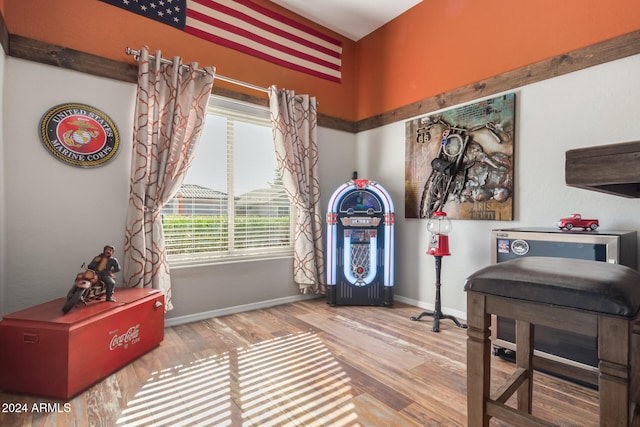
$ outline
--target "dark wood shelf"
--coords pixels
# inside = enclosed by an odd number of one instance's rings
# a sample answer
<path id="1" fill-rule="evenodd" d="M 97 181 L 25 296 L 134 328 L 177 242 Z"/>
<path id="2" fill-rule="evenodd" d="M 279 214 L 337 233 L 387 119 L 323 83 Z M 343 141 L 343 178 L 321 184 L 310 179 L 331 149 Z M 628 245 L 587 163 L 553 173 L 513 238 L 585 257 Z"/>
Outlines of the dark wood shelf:
<path id="1" fill-rule="evenodd" d="M 566 151 L 565 170 L 565 181 L 568 186 L 576 187 L 606 193 L 628 198 L 640 198 L 640 141 L 629 142 L 591 147 Z"/>

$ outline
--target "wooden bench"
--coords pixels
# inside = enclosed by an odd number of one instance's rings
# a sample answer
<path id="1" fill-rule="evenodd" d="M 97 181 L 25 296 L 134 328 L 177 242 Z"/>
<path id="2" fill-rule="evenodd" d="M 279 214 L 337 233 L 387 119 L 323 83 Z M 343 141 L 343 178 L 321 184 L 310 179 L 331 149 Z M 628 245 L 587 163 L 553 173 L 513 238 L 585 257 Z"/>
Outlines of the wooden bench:
<path id="1" fill-rule="evenodd" d="M 638 313 L 640 308 L 640 273 L 625 266 L 594 261 L 540 257 L 526 257 L 485 267 L 469 276 L 464 284 L 467 295 L 467 369 L 468 427 L 488 426 L 490 418 L 494 417 L 518 426 L 549 426 L 554 424 L 532 415 L 533 355 L 534 325 L 542 325 L 598 338 L 600 426 L 624 427 L 640 425 L 637 405 L 639 392 L 640 324 Z M 514 374 L 500 387 L 491 394 L 491 358 L 490 319 L 492 314 L 516 319 L 516 368 Z M 514 393 L 518 393 L 516 408 L 505 404 Z"/>

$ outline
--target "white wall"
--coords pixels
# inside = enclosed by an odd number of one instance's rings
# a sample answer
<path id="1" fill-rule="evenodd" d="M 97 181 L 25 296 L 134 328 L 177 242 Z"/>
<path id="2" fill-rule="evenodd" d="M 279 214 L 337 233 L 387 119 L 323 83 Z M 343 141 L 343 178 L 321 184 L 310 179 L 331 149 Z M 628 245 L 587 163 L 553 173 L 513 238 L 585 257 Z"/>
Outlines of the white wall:
<path id="1" fill-rule="evenodd" d="M 5 240 L 5 192 L 5 167 L 4 140 L 4 107 L 2 102 L 0 102 L 0 317 L 2 314 L 2 301 L 5 301 L 4 291 L 5 285 L 5 255 L 6 251 Z M 6 57 L 3 50 L 0 50 L 0 100 L 3 99 L 5 68 Z"/>
<path id="2" fill-rule="evenodd" d="M 5 177 L 4 185 L 5 227 L 2 237 L 6 250 L 4 257 L 4 297 L 2 301 L 2 314 L 65 296 L 82 264 L 100 252 L 105 244 L 111 242 L 116 248 L 116 254 L 121 257 L 124 240 L 123 227 L 128 196 L 128 171 L 130 167 L 130 156 L 135 85 L 89 76 L 85 74 L 8 57 L 6 58 L 3 103 L 3 126 Z M 51 107 L 68 102 L 85 103 L 101 110 L 111 117 L 119 130 L 121 142 L 119 152 L 113 160 L 98 168 L 86 169 L 69 166 L 54 158 L 44 147 L 39 137 L 39 121 Z"/>
<path id="3" fill-rule="evenodd" d="M 600 219 L 602 229 L 640 230 L 640 199 L 630 199 L 567 187 L 564 176 L 565 150 L 605 144 L 640 140 L 640 78 L 640 56 L 635 56 L 512 90 L 516 93 L 515 221 L 454 221 L 450 244 L 452 256 L 443 259 L 442 276 L 442 296 L 443 312 L 465 316 L 466 298 L 463 289 L 466 276 L 490 262 L 490 231 L 495 228 L 518 227 L 554 227 L 558 218 L 577 212 Z M 427 246 L 426 220 L 404 219 L 404 189 L 405 121 L 357 134 L 357 152 L 358 168 L 362 175 L 377 180 L 388 190 L 396 203 L 396 299 L 417 303 L 431 309 L 435 298 L 435 275 L 433 258 L 425 254 Z"/>
<path id="4" fill-rule="evenodd" d="M 1 107 L 4 113 L 0 126 L 0 152 L 2 156 L 0 176 L 0 315 L 65 296 L 82 264 L 100 252 L 105 243 L 112 243 L 116 248 L 115 256 L 122 261 L 126 209 L 128 198 L 133 109 L 135 104 L 135 84 L 125 83 L 14 58 L 3 56 L 5 75 Z M 172 270 L 174 310 L 168 313 L 167 318 L 187 320 L 200 313 L 219 313 L 232 308 L 253 306 L 299 296 L 299 291 L 292 279 L 292 260 L 288 258 Z M 85 103 L 101 110 L 111 117 L 119 131 L 121 139 L 119 153 L 113 160 L 98 168 L 82 169 L 66 165 L 47 152 L 40 141 L 38 124 L 45 112 L 56 105 L 70 102 Z M 318 132 L 320 156 L 320 172 L 324 206 L 336 186 L 350 178 L 355 162 L 355 134 L 320 128 Z M 118 284 L 122 284 L 121 273 L 117 275 Z"/>

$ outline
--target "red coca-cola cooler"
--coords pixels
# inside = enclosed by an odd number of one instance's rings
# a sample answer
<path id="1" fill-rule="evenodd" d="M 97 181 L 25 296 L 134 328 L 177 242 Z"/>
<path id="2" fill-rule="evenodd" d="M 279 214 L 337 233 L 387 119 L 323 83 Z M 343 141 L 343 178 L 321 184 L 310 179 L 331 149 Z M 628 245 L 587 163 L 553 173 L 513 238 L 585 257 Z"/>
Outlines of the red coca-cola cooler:
<path id="1" fill-rule="evenodd" d="M 63 399 L 72 397 L 159 345 L 164 337 L 164 297 L 162 292 L 150 289 L 126 288 L 116 288 L 117 303 L 94 301 L 86 305 L 79 304 L 64 315 L 61 310 L 66 299 L 62 298 L 7 315 L 0 322 L 0 389 L 4 391 Z"/>

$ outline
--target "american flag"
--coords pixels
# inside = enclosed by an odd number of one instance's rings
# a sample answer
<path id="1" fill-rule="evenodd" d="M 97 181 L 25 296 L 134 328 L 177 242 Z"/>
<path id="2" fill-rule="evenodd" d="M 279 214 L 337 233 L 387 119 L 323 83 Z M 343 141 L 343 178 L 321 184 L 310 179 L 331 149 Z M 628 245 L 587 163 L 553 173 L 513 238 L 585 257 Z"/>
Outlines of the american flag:
<path id="1" fill-rule="evenodd" d="M 341 82 L 341 67 L 342 43 L 324 34 L 247 0 L 99 0 L 101 1 L 172 26 L 195 36 L 263 59 L 286 67 L 337 82 Z"/>

